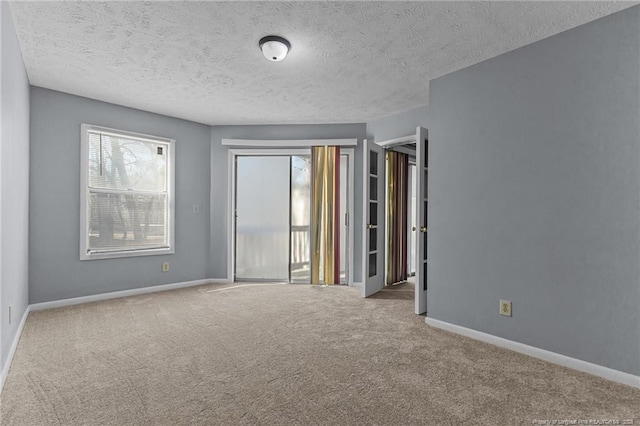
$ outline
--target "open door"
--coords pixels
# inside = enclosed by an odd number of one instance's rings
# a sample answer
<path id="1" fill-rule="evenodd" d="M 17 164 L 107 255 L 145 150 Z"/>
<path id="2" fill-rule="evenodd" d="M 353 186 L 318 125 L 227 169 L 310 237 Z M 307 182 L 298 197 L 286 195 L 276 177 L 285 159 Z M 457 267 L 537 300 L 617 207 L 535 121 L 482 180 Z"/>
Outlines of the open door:
<path id="1" fill-rule="evenodd" d="M 384 148 L 370 141 L 365 140 L 363 144 L 363 221 L 364 226 L 363 267 L 363 297 L 367 297 L 382 290 L 384 286 L 384 243 L 385 229 L 384 204 L 385 191 L 384 187 L 385 181 L 385 165 Z"/>
<path id="2" fill-rule="evenodd" d="M 416 250 L 415 297 L 415 314 L 422 314 L 426 312 L 427 302 L 427 219 L 428 193 L 428 134 L 426 129 L 418 127 L 416 131 L 416 194 L 417 222 L 418 230 L 415 241 L 417 245 Z"/>

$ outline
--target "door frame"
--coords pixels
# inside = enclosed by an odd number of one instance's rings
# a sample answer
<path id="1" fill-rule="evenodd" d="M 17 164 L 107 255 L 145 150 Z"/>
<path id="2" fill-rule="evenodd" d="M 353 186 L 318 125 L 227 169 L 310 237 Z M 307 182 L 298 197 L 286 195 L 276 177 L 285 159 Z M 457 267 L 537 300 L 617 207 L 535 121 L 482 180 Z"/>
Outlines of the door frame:
<path id="1" fill-rule="evenodd" d="M 227 185 L 228 189 L 226 218 L 227 228 L 227 273 L 228 281 L 232 283 L 236 281 L 234 270 L 236 253 L 235 240 L 236 225 L 235 216 L 236 190 L 236 158 L 239 156 L 290 156 L 303 155 L 310 156 L 311 152 L 310 148 L 288 148 L 284 149 L 262 148 L 244 148 L 240 149 L 228 149 L 228 180 Z M 352 148 L 343 148 L 342 145 L 339 153 L 347 155 L 348 161 L 348 178 L 347 191 L 348 207 L 347 211 L 348 215 L 348 231 L 349 233 L 347 241 L 348 260 L 347 271 L 347 285 L 353 286 L 354 242 L 354 178 L 355 150 Z"/>
<path id="2" fill-rule="evenodd" d="M 418 126 L 415 133 L 406 136 L 388 140 L 380 141 L 374 141 L 373 143 L 383 148 L 384 152 L 392 148 L 397 151 L 414 154 L 416 155 L 416 172 L 418 175 L 416 183 L 418 191 L 416 205 L 424 206 L 424 193 L 428 193 L 428 187 L 422 187 L 420 181 L 424 174 L 426 169 L 420 170 L 419 164 L 424 163 L 424 152 L 420 152 L 422 158 L 418 158 L 418 144 L 421 144 L 423 149 L 429 150 L 428 135 L 428 129 Z M 428 280 L 429 266 L 427 261 L 427 269 L 426 274 L 423 266 L 424 240 L 422 245 L 421 240 L 426 237 L 421 230 L 423 217 L 417 217 L 416 252 L 416 276 L 420 278 L 424 283 L 420 283 L 417 279 L 414 289 L 414 313 L 419 314 L 426 312 L 427 294 L 423 287 Z M 410 144 L 416 143 L 416 152 L 411 152 L 402 148 L 402 145 Z M 367 259 L 363 258 L 363 283 L 365 279 L 366 265 Z M 386 268 L 383 268 L 383 282 L 386 282 Z M 363 245 L 366 245 L 366 236 L 363 236 Z M 423 212 L 428 218 L 428 203 L 427 206 L 427 212 Z M 428 164 L 423 164 L 423 168 L 428 168 Z M 362 184 L 367 185 L 367 180 Z M 420 274 L 417 273 L 420 266 Z M 368 219 L 364 218 L 365 224 Z M 363 210 L 367 210 L 364 205 Z M 386 195 L 386 186 L 384 191 Z M 365 252 L 363 249 L 363 257 Z"/>

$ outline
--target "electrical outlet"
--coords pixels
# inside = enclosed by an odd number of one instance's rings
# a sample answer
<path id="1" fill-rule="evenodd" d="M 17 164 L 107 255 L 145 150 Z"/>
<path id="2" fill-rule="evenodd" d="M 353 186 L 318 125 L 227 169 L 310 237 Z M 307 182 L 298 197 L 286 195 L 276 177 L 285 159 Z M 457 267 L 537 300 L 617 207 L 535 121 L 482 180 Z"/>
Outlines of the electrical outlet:
<path id="1" fill-rule="evenodd" d="M 12 308 L 11 304 L 8 308 L 9 318 L 9 324 L 12 324 Z"/>
<path id="2" fill-rule="evenodd" d="M 511 317 L 512 315 L 512 305 L 511 301 L 505 300 L 501 300 L 499 301 L 500 305 L 500 314 L 502 315 Z"/>
<path id="3" fill-rule="evenodd" d="M 193 204 L 193 213 L 195 214 L 199 214 L 200 212 L 200 205 L 196 204 Z"/>
<path id="4" fill-rule="evenodd" d="M 169 262 L 163 262 L 162 265 L 162 272 L 169 272 L 170 268 L 170 266 Z"/>

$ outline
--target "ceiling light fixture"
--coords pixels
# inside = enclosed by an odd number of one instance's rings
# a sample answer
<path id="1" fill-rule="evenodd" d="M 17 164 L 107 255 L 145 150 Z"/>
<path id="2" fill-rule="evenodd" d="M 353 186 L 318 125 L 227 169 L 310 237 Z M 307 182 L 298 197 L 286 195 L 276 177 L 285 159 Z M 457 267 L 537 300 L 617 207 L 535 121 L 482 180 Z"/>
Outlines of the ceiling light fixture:
<path id="1" fill-rule="evenodd" d="M 273 35 L 269 35 L 262 38 L 259 42 L 259 46 L 265 58 L 271 61 L 275 62 L 282 61 L 287 55 L 291 47 L 289 41 L 281 37 Z"/>

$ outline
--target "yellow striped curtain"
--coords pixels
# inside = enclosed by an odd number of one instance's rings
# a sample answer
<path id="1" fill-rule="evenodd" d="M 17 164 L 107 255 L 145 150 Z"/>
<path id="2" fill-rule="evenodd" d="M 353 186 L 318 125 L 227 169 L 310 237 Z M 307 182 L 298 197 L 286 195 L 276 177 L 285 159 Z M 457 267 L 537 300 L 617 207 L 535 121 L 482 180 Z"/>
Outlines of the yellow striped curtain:
<path id="1" fill-rule="evenodd" d="M 387 168 L 387 221 L 387 251 L 386 284 L 390 285 L 407 280 L 407 251 L 408 217 L 408 154 L 390 151 L 386 153 Z"/>
<path id="2" fill-rule="evenodd" d="M 336 146 L 314 146 L 312 150 L 312 181 L 311 244 L 312 248 L 311 271 L 311 284 L 340 284 L 340 253 L 339 249 L 340 239 L 340 223 L 338 219 L 340 208 L 339 186 L 340 178 L 340 148 Z"/>

